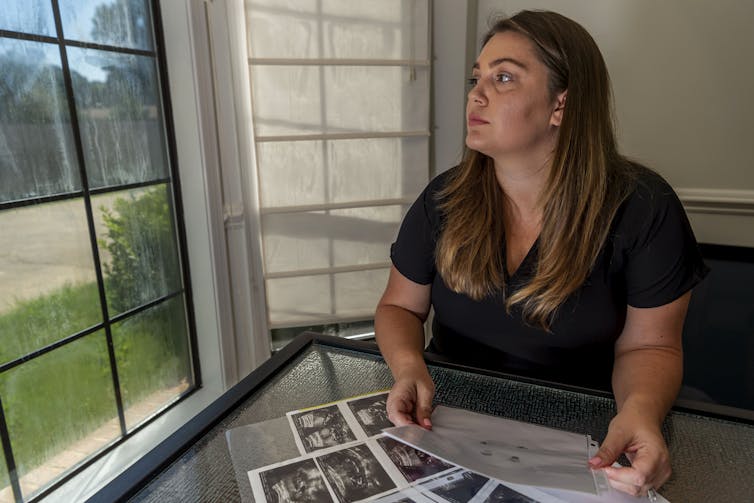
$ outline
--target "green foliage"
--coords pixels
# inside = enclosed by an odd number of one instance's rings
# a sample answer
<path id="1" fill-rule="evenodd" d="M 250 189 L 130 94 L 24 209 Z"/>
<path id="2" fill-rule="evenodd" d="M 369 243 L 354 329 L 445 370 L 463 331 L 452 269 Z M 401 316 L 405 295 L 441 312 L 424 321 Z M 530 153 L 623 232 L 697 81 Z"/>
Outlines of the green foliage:
<path id="1" fill-rule="evenodd" d="M 55 342 L 62 338 L 99 323 L 102 316 L 96 284 L 90 283 L 79 285 L 66 285 L 50 294 L 32 299 L 16 302 L 14 309 L 0 316 L 0 363 L 6 362 Z"/>
<path id="2" fill-rule="evenodd" d="M 109 43 L 113 45 L 122 45 L 131 46 L 135 44 L 139 47 L 150 44 L 148 27 L 150 23 L 146 2 L 134 2 L 126 0 L 117 0 L 110 3 L 104 3 L 97 6 L 92 21 L 91 35 L 94 40 L 101 43 Z"/>
<path id="3" fill-rule="evenodd" d="M 137 197 L 119 198 L 114 202 L 113 211 L 102 207 L 103 218 L 106 228 L 106 239 L 100 241 L 100 246 L 110 253 L 110 262 L 104 264 L 104 271 L 107 277 L 106 286 L 109 307 L 115 313 L 122 312 L 171 292 L 180 286 L 179 270 L 173 228 L 166 187 L 162 186 L 149 189 Z"/>
<path id="4" fill-rule="evenodd" d="M 16 461 L 24 474 L 117 416 L 110 366 L 104 332 L 99 331 L 0 374 L 0 392 Z M 123 400 L 126 409 L 156 391 L 191 381 L 191 377 L 183 299 L 179 296 L 113 326 L 113 339 Z M 99 308 L 95 284 L 65 287 L 53 293 L 28 302 L 20 303 L 16 309 L 0 316 L 0 350 L 5 351 L 7 347 L 26 347 L 28 343 L 19 339 L 29 337 L 33 330 L 22 326 L 37 327 L 37 343 L 42 345 L 58 339 L 58 335 L 50 335 L 56 317 L 47 315 L 49 306 L 55 305 L 57 310 L 68 312 L 69 323 L 88 319 Z M 7 474 L 0 472 L 0 488 L 8 485 Z"/>
<path id="5" fill-rule="evenodd" d="M 60 99 L 65 96 L 61 67 L 51 65 L 33 66 L 25 62 L 21 62 L 4 54 L 0 59 L 0 65 L 3 69 L 3 73 L 0 79 L 0 103 L 2 103 L 2 111 L 0 115 L 4 123 L 45 124 L 68 120 L 68 111 L 66 99 Z"/>
<path id="6" fill-rule="evenodd" d="M 167 383 L 176 383 L 189 374 L 189 352 L 184 311 L 179 297 L 163 303 L 136 317 L 128 319 L 113 328 L 113 336 L 119 375 L 122 388 L 122 399 L 126 407 L 136 402 L 145 395 L 145 390 L 159 389 Z"/>

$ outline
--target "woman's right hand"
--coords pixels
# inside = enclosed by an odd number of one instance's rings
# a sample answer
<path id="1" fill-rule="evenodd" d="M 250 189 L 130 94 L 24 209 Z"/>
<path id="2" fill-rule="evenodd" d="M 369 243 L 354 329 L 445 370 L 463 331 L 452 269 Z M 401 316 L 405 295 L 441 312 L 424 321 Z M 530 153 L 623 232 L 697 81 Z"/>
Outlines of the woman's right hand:
<path id="1" fill-rule="evenodd" d="M 430 430 L 432 426 L 430 418 L 432 411 L 432 402 L 434 395 L 435 387 L 426 367 L 422 365 L 423 368 L 404 372 L 397 376 L 387 399 L 387 411 L 389 420 L 397 426 L 409 424 L 416 424 Z"/>

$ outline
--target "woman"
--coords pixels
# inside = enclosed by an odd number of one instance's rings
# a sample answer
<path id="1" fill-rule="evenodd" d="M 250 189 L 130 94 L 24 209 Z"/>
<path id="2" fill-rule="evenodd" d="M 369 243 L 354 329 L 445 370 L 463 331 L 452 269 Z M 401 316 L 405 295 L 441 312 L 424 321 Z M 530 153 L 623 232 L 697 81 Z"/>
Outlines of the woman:
<path id="1" fill-rule="evenodd" d="M 615 487 L 632 494 L 642 494 L 665 483 L 670 474 L 669 455 L 659 428 L 680 387 L 682 376 L 681 331 L 692 288 L 707 273 L 677 195 L 661 177 L 619 155 L 614 139 L 608 72 L 596 43 L 580 25 L 557 13 L 524 11 L 492 26 L 473 69 L 468 96 L 466 151 L 461 164 L 434 179 L 407 213 L 391 252 L 393 267 L 375 319 L 377 341 L 395 379 L 386 408 L 394 424 L 416 423 L 429 428 L 434 387 L 423 360 L 423 323 L 434 306 L 433 338 L 429 350 L 470 365 L 585 386 L 613 390 L 619 410 L 598 453 L 589 462 L 594 467 L 609 467 L 623 451 L 632 459 L 632 468 L 605 468 Z"/>

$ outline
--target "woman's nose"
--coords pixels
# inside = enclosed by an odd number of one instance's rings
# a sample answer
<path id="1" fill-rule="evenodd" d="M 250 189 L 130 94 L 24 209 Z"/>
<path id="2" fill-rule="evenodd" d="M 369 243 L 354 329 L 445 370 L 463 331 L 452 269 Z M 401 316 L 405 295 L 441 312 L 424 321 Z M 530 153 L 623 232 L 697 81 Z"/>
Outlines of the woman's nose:
<path id="1" fill-rule="evenodd" d="M 468 92 L 468 101 L 471 102 L 482 105 L 486 103 L 486 97 L 484 94 L 484 90 L 480 87 L 482 87 L 478 81 Z"/>

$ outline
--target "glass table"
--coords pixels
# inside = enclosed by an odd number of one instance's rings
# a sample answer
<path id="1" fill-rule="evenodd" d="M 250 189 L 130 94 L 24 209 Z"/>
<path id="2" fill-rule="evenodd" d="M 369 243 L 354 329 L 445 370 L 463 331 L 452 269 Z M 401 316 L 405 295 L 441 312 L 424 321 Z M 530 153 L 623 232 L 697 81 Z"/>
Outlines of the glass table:
<path id="1" fill-rule="evenodd" d="M 252 499 L 250 485 L 238 482 L 225 433 L 246 425 L 273 423 L 290 411 L 389 388 L 393 380 L 374 343 L 354 341 L 304 332 L 165 441 L 95 495 L 90 501 L 171 502 L 233 502 Z M 750 501 L 754 494 L 754 414 L 748 411 L 692 402 L 679 402 L 664 421 L 663 432 L 670 449 L 674 473 L 660 492 L 672 502 Z M 436 385 L 436 403 L 457 407 L 579 433 L 588 433 L 601 442 L 616 408 L 610 394 L 454 365 L 428 354 L 427 362 Z M 256 445 L 257 452 L 268 447 Z"/>

